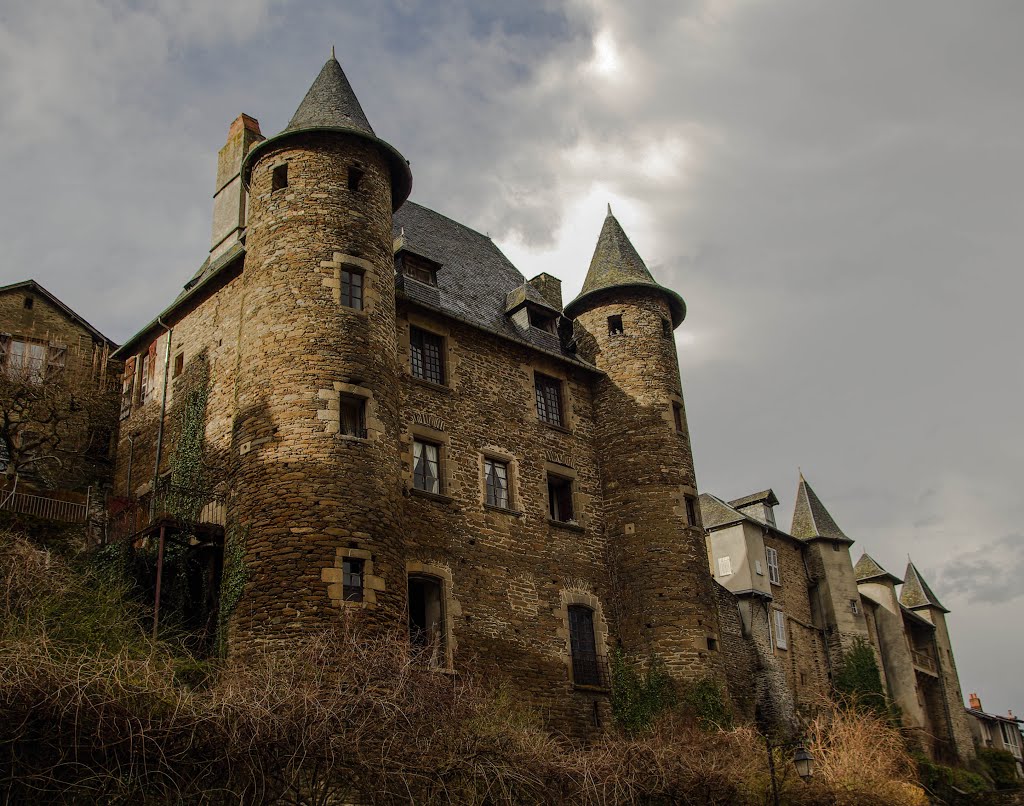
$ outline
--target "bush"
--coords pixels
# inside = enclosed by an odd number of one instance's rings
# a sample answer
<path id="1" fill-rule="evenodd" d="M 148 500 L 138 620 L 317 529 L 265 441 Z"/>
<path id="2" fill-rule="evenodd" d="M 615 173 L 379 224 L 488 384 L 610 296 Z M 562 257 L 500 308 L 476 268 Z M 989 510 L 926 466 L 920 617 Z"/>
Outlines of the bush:
<path id="1" fill-rule="evenodd" d="M 1017 775 L 1015 758 L 1009 751 L 990 748 L 980 748 L 977 754 L 978 762 L 991 779 L 996 787 L 1000 789 L 1010 789 L 1019 788 L 1023 785 Z"/>

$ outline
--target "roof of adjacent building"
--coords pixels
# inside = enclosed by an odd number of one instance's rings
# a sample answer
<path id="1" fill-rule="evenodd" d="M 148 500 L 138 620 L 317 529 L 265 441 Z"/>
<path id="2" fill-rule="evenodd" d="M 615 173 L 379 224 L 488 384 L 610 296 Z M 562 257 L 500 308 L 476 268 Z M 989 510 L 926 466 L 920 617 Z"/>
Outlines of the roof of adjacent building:
<path id="1" fill-rule="evenodd" d="M 99 331 L 81 316 L 33 279 L 29 279 L 0 287 L 0 293 L 29 290 L 36 295 L 43 297 L 55 307 L 63 312 L 71 319 L 87 330 L 98 340 L 104 342 L 114 349 L 118 347 L 117 343 L 110 339 Z"/>
<path id="2" fill-rule="evenodd" d="M 753 517 L 743 512 L 721 499 L 709 493 L 701 493 L 699 497 L 702 524 L 705 529 L 710 531 L 745 522 L 770 530 L 774 535 L 803 543 L 799 539 L 771 524 Z"/>
<path id="3" fill-rule="evenodd" d="M 679 294 L 657 283 L 609 207 L 581 293 L 565 307 L 566 315 L 572 317 L 583 307 L 583 301 L 609 289 L 646 287 L 657 289 L 667 297 L 672 313 L 673 326 L 677 326 L 685 319 L 686 306 Z"/>
<path id="4" fill-rule="evenodd" d="M 865 552 L 858 561 L 854 568 L 855 576 L 858 582 L 865 582 L 871 580 L 883 578 L 887 578 L 895 584 L 902 584 L 902 580 L 884 569 L 881 565 Z"/>
<path id="5" fill-rule="evenodd" d="M 242 166 L 242 181 L 248 187 L 252 167 L 257 156 L 284 138 L 306 132 L 328 131 L 355 135 L 379 145 L 390 166 L 392 199 L 392 209 L 397 210 L 408 197 L 412 187 L 412 177 L 408 162 L 393 146 L 378 137 L 373 130 L 351 85 L 332 50 L 331 55 L 310 87 L 286 128 L 276 135 L 258 143 L 245 156 Z"/>
<path id="6" fill-rule="evenodd" d="M 937 597 L 912 562 L 908 562 L 903 585 L 901 590 L 900 603 L 912 610 L 930 607 L 935 608 L 945 613 L 951 612 L 939 602 Z"/>
<path id="7" fill-rule="evenodd" d="M 979 718 L 1010 723 L 1015 727 L 1019 724 L 1024 723 L 1024 720 L 1015 716 L 994 714 L 977 709 L 966 707 L 965 710 L 969 713 Z"/>
<path id="8" fill-rule="evenodd" d="M 506 338 L 526 344 L 593 370 L 592 366 L 567 349 L 558 335 L 534 328 L 520 330 L 505 313 L 509 295 L 525 286 L 525 278 L 489 237 L 422 205 L 407 201 L 394 216 L 394 234 L 402 239 L 402 248 L 440 264 L 436 273 L 437 289 L 407 277 L 396 277 L 400 294 L 410 300 Z M 537 294 L 536 302 L 550 308 L 547 302 Z"/>
<path id="9" fill-rule="evenodd" d="M 775 506 L 780 503 L 772 489 L 767 489 L 728 502 L 729 506 L 739 509 L 745 506 L 757 503 L 764 503 L 770 506 Z"/>
<path id="10" fill-rule="evenodd" d="M 805 540 L 822 538 L 850 543 L 855 542 L 845 535 L 807 482 L 801 472 L 790 534 Z"/>

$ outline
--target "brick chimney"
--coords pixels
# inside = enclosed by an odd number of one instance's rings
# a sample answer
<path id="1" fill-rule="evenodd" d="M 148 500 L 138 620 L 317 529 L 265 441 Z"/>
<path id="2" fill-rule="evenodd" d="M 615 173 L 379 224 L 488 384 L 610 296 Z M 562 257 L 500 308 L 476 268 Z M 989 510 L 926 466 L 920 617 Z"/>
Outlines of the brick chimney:
<path id="1" fill-rule="evenodd" d="M 240 172 L 243 159 L 253 146 L 264 139 L 257 120 L 245 114 L 241 114 L 230 125 L 225 145 L 219 150 L 214 201 L 210 260 L 214 260 L 238 242 L 241 231 L 246 225 L 246 196 L 241 179 Z"/>
<path id="2" fill-rule="evenodd" d="M 560 311 L 563 309 L 561 287 L 561 280 L 558 279 L 546 273 L 542 273 L 527 282 L 528 284 L 538 291 L 542 295 L 549 305 Z"/>
<path id="3" fill-rule="evenodd" d="M 978 711 L 982 711 L 982 705 L 980 699 L 976 693 L 971 693 L 969 696 L 969 700 L 970 708 Z"/>

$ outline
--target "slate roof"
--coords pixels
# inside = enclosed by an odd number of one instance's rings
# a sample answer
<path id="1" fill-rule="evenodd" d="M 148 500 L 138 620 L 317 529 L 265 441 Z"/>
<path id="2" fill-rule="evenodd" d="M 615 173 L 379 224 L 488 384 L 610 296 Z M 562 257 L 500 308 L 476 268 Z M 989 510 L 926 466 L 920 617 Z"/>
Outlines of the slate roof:
<path id="1" fill-rule="evenodd" d="M 685 317 L 685 303 L 677 293 L 657 283 L 609 207 L 608 212 L 596 245 L 585 281 L 579 295 L 565 307 L 566 316 L 573 317 L 583 306 L 583 301 L 599 293 L 610 289 L 630 287 L 652 287 L 666 295 L 672 311 L 673 326 L 678 326 Z"/>
<path id="2" fill-rule="evenodd" d="M 33 279 L 29 279 L 0 287 L 0 293 L 4 293 L 19 290 L 30 290 L 35 294 L 45 298 L 55 307 L 62 311 L 71 319 L 79 324 L 87 330 L 97 339 L 106 343 L 112 348 L 116 349 L 118 345 L 99 331 L 63 302 Z"/>
<path id="3" fill-rule="evenodd" d="M 371 141 L 380 147 L 390 166 L 392 183 L 392 209 L 396 211 L 411 193 L 412 177 L 408 162 L 393 146 L 376 136 L 344 72 L 335 57 L 332 48 L 332 54 L 310 87 L 286 128 L 276 135 L 256 144 L 244 158 L 241 171 L 243 183 L 248 188 L 252 166 L 258 154 L 263 152 L 282 139 L 304 132 L 331 131 L 357 135 Z"/>
<path id="4" fill-rule="evenodd" d="M 856 580 L 859 582 L 882 578 L 888 578 L 895 584 L 902 584 L 902 580 L 887 571 L 876 561 L 865 552 L 858 561 L 854 568 Z"/>
<path id="5" fill-rule="evenodd" d="M 803 542 L 775 526 L 743 513 L 730 504 L 709 493 L 702 493 L 699 497 L 702 523 L 705 529 L 711 530 L 743 522 L 748 522 L 759 527 L 771 530 L 775 535 L 798 542 Z"/>
<path id="6" fill-rule="evenodd" d="M 901 604 L 912 610 L 916 610 L 926 607 L 933 607 L 944 613 L 950 612 L 939 601 L 912 562 L 909 562 L 905 574 L 905 580 L 901 589 L 900 600 Z"/>
<path id="7" fill-rule="evenodd" d="M 730 506 L 739 509 L 752 504 L 764 502 L 770 506 L 778 505 L 779 502 L 772 489 L 769 489 L 754 493 L 732 501 L 727 502 Z"/>
<path id="8" fill-rule="evenodd" d="M 412 202 L 406 202 L 394 215 L 394 235 L 402 237 L 404 249 L 442 265 L 436 272 L 437 288 L 398 276 L 399 292 L 407 298 L 504 337 L 528 344 L 590 369 L 595 368 L 565 348 L 557 335 L 533 328 L 528 331 L 520 330 L 505 313 L 509 294 L 524 286 L 525 278 L 489 237 L 428 208 Z"/>
<path id="9" fill-rule="evenodd" d="M 805 479 L 801 472 L 790 533 L 803 540 L 823 538 L 850 543 L 855 542 L 844 534 Z"/>

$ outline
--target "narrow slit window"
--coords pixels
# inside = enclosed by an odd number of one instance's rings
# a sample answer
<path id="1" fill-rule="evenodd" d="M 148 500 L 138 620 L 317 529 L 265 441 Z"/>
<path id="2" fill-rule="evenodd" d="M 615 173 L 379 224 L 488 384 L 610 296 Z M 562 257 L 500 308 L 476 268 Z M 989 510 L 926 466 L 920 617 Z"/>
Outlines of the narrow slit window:
<path id="1" fill-rule="evenodd" d="M 688 524 L 695 527 L 700 525 L 699 524 L 697 501 L 693 496 L 687 495 L 684 498 Z"/>
<path id="2" fill-rule="evenodd" d="M 413 466 L 414 488 L 423 491 L 436 494 L 441 494 L 440 459 L 440 450 L 438 445 L 414 439 L 413 448 Z"/>
<path id="3" fill-rule="evenodd" d="M 674 402 L 672 403 L 673 421 L 675 429 L 678 433 L 685 433 L 685 425 L 684 421 L 683 408 L 681 404 Z"/>
<path id="4" fill-rule="evenodd" d="M 621 315 L 613 315 L 608 317 L 607 321 L 608 325 L 608 331 L 609 335 L 619 335 L 624 332 L 623 328 L 622 317 Z"/>
<path id="5" fill-rule="evenodd" d="M 360 559 L 346 558 L 343 561 L 343 597 L 344 601 L 362 602 L 364 598 L 363 586 L 364 566 L 364 560 Z"/>
<path id="6" fill-rule="evenodd" d="M 340 273 L 340 301 L 343 306 L 358 310 L 363 310 L 363 273 L 356 271 L 346 270 L 342 269 Z"/>
<path id="7" fill-rule="evenodd" d="M 491 506 L 507 509 L 510 507 L 510 502 L 508 476 L 508 464 L 500 460 L 485 458 L 484 464 L 486 503 Z"/>
<path id="8" fill-rule="evenodd" d="M 172 377 L 175 378 L 181 374 L 184 368 L 184 352 L 175 355 Z"/>
<path id="9" fill-rule="evenodd" d="M 364 176 L 364 172 L 360 167 L 353 166 L 348 169 L 347 187 L 349 191 L 359 191 L 360 189 L 362 180 Z"/>
<path id="10" fill-rule="evenodd" d="M 536 403 L 539 420 L 557 426 L 563 426 L 562 407 L 561 382 L 554 378 L 536 373 L 535 378 Z"/>
<path id="11" fill-rule="evenodd" d="M 345 436 L 367 438 L 365 410 L 366 406 L 366 400 L 360 396 L 341 394 L 339 406 L 340 433 Z"/>
<path id="12" fill-rule="evenodd" d="M 277 191 L 288 187 L 288 164 L 275 166 L 272 170 L 272 191 Z"/>
<path id="13" fill-rule="evenodd" d="M 414 377 L 440 385 L 444 385 L 444 341 L 443 337 L 416 327 L 410 327 L 410 334 L 411 372 Z"/>
<path id="14" fill-rule="evenodd" d="M 565 523 L 570 522 L 575 522 L 573 503 L 573 483 L 571 479 L 549 474 L 548 481 L 549 515 L 552 520 Z"/>

